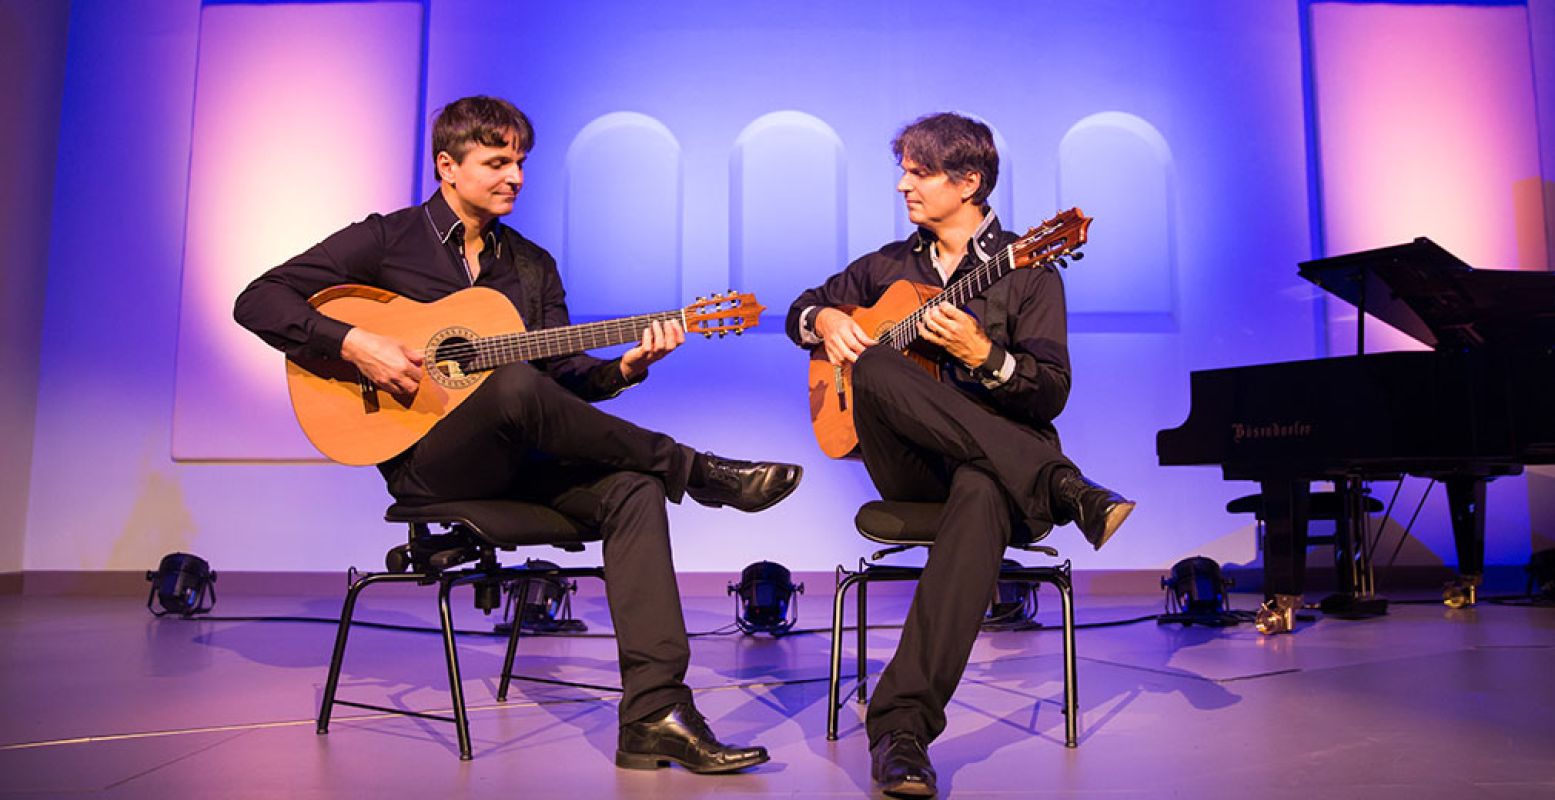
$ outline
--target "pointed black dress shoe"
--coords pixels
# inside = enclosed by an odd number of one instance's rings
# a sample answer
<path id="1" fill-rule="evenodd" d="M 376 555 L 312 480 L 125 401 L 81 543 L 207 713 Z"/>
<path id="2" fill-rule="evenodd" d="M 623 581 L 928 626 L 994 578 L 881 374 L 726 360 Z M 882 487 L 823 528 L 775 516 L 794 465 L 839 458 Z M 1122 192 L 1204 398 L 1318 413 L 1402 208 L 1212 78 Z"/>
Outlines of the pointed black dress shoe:
<path id="1" fill-rule="evenodd" d="M 885 794 L 892 797 L 919 798 L 935 796 L 937 792 L 936 775 L 927 755 L 925 746 L 915 735 L 907 732 L 895 731 L 885 735 L 871 747 L 871 767 L 873 779 Z"/>
<path id="2" fill-rule="evenodd" d="M 719 742 L 699 712 L 687 702 L 667 707 L 647 719 L 622 726 L 619 733 L 616 766 L 628 769 L 651 770 L 677 763 L 692 772 L 701 774 L 731 772 L 762 764 L 770 759 L 764 747 L 732 747 Z"/>
<path id="3" fill-rule="evenodd" d="M 1135 503 L 1108 489 L 1086 479 L 1076 470 L 1064 469 L 1055 481 L 1053 491 L 1059 511 L 1070 517 L 1095 549 L 1099 550 L 1115 533 L 1135 507 Z"/>
<path id="4" fill-rule="evenodd" d="M 687 485 L 686 493 L 701 505 L 713 507 L 729 506 L 745 512 L 756 512 L 771 507 L 791 494 L 799 483 L 803 469 L 797 465 L 772 462 L 751 462 L 723 458 L 709 453 L 701 455 L 707 467 Z"/>

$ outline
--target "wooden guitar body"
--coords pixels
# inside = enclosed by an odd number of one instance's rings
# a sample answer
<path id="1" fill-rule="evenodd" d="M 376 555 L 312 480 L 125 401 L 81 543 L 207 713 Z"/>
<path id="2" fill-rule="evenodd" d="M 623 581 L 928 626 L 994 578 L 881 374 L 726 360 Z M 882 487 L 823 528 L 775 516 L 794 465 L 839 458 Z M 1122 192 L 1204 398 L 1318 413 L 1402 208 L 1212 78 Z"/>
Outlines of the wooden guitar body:
<path id="1" fill-rule="evenodd" d="M 286 359 L 286 374 L 292 404 L 302 429 L 314 446 L 333 460 L 354 466 L 380 463 L 408 449 L 480 386 L 490 371 L 463 373 L 452 360 L 433 363 L 438 348 L 456 347 L 462 339 L 524 330 L 522 319 L 507 298 L 495 290 L 481 287 L 466 289 L 430 303 L 420 303 L 381 289 L 356 285 L 330 288 L 313 297 L 311 303 L 327 316 L 428 351 L 423 378 L 413 396 L 394 395 L 366 384 L 358 369 L 342 359 Z"/>
<path id="2" fill-rule="evenodd" d="M 833 459 L 850 455 L 859 444 L 852 415 L 853 402 L 852 365 L 835 367 L 828 361 L 824 346 L 812 349 L 808 376 L 810 411 L 813 427 L 820 449 Z M 871 338 L 882 339 L 886 332 L 940 293 L 938 288 L 903 280 L 893 283 L 873 306 L 844 309 Z M 931 359 L 908 350 L 903 353 L 916 362 L 931 375 L 937 375 L 937 368 Z"/>

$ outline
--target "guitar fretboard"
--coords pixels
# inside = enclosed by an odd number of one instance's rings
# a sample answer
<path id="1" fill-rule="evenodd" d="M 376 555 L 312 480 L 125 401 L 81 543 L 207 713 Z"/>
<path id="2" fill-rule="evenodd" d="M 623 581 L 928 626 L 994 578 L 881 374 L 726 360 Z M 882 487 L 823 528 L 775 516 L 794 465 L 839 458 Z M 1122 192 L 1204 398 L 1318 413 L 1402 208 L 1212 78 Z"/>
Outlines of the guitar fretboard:
<path id="1" fill-rule="evenodd" d="M 638 341 L 644 329 L 656 321 L 679 321 L 685 327 L 684 310 L 676 309 L 591 323 L 482 337 L 456 344 L 447 344 L 425 354 L 429 361 L 444 360 L 458 361 L 465 372 L 490 370 L 510 363 L 548 358 Z"/>

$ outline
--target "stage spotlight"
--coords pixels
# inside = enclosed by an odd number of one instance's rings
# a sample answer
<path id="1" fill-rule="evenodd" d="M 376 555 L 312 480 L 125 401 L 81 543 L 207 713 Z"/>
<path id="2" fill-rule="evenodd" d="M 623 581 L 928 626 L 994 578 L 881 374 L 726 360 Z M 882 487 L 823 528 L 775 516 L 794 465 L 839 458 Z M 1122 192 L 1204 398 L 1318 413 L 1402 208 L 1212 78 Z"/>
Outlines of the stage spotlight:
<path id="1" fill-rule="evenodd" d="M 1224 627 L 1238 624 L 1241 620 L 1231 612 L 1226 592 L 1233 584 L 1232 580 L 1224 577 L 1217 562 L 1207 557 L 1197 556 L 1181 560 L 1172 567 L 1170 576 L 1161 577 L 1161 586 L 1166 592 L 1165 602 L 1166 612 L 1158 618 L 1158 623 L 1198 624 L 1214 627 Z"/>
<path id="2" fill-rule="evenodd" d="M 560 568 L 554 563 L 537 559 L 527 559 L 524 566 L 538 574 L 513 578 L 503 582 L 502 590 L 508 595 L 504 605 L 503 619 L 494 626 L 498 633 L 508 633 L 515 622 L 520 625 L 521 632 L 544 633 L 579 633 L 588 630 L 583 620 L 572 619 L 570 607 L 570 596 L 577 591 L 577 583 L 546 572 Z"/>
<path id="3" fill-rule="evenodd" d="M 146 573 L 146 578 L 152 585 L 148 594 L 147 607 L 157 617 L 173 612 L 185 618 L 210 611 L 216 600 L 214 585 L 217 576 L 205 560 L 195 555 L 183 553 L 171 553 L 162 558 L 156 571 Z M 153 606 L 154 600 L 159 603 L 161 610 Z M 205 603 L 209 594 L 209 606 Z"/>
<path id="4" fill-rule="evenodd" d="M 740 583 L 728 585 L 728 593 L 736 597 L 735 623 L 742 632 L 748 635 L 764 632 L 778 637 L 791 629 L 797 621 L 798 611 L 796 594 L 803 594 L 804 584 L 794 585 L 788 569 L 774 562 L 761 561 L 750 564 L 742 570 Z"/>
<path id="5" fill-rule="evenodd" d="M 1038 605 L 1038 580 L 1002 579 L 997 583 L 993 599 L 981 625 L 983 630 L 1022 630 L 1042 627 L 1035 621 Z M 1022 565 L 1012 559 L 1003 559 L 1001 566 L 1018 568 Z"/>
<path id="6" fill-rule="evenodd" d="M 1541 605 L 1555 605 L 1555 549 L 1545 549 L 1533 553 L 1526 568 L 1528 575 L 1528 584 L 1527 593 L 1534 602 Z"/>

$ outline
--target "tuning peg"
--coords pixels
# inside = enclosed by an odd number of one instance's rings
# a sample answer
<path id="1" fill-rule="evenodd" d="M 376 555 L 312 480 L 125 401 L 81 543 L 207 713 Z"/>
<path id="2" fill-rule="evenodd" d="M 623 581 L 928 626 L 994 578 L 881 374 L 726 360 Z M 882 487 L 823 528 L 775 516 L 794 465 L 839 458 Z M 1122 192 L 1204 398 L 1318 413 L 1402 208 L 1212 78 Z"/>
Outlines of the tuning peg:
<path id="1" fill-rule="evenodd" d="M 705 339 L 711 340 L 713 334 L 711 331 L 708 331 L 703 333 Z"/>
<path id="2" fill-rule="evenodd" d="M 742 335 L 743 331 L 743 329 L 736 329 L 734 332 L 736 336 L 738 336 Z"/>
<path id="3" fill-rule="evenodd" d="M 1082 260 L 1086 255 L 1082 252 L 1077 251 L 1072 254 L 1072 258 L 1076 261 Z"/>

